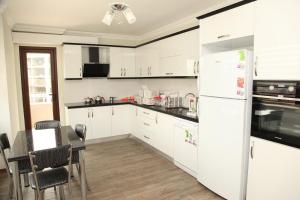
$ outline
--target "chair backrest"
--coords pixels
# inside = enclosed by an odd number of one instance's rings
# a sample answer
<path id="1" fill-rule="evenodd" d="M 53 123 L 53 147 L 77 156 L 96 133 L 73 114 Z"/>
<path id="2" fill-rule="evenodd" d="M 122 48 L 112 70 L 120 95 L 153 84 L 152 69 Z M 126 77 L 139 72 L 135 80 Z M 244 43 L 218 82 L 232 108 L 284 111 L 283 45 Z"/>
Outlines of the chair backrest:
<path id="1" fill-rule="evenodd" d="M 86 125 L 82 124 L 76 124 L 75 127 L 75 132 L 79 138 L 80 137 L 84 142 L 86 138 L 86 134 L 87 130 Z"/>
<path id="2" fill-rule="evenodd" d="M 10 144 L 6 133 L 2 133 L 1 135 L 0 133 L 0 153 L 2 156 L 5 166 L 6 171 L 9 176 L 10 174 L 10 170 L 7 158 L 6 159 L 5 151 L 3 150 L 8 149 L 10 149 Z"/>
<path id="3" fill-rule="evenodd" d="M 68 166 L 69 170 L 69 181 L 70 181 L 72 162 L 72 147 L 69 143 L 69 145 L 65 145 L 60 147 L 49 149 L 30 152 L 29 153 L 30 162 L 33 174 L 38 191 L 39 191 L 39 183 L 37 177 L 37 171 L 40 171 L 46 168 L 56 168 L 69 165 Z"/>
<path id="4" fill-rule="evenodd" d="M 46 129 L 55 128 L 59 128 L 60 126 L 60 121 L 54 120 L 47 120 L 43 121 L 39 121 L 35 123 L 35 129 Z"/>
<path id="5" fill-rule="evenodd" d="M 37 171 L 43 170 L 43 169 L 51 167 L 51 168 L 55 168 L 68 165 L 69 162 L 72 155 L 72 148 L 70 144 L 66 145 L 55 148 L 42 150 L 37 151 L 29 152 L 30 161 L 31 163 L 31 167 L 34 167 L 34 170 Z"/>

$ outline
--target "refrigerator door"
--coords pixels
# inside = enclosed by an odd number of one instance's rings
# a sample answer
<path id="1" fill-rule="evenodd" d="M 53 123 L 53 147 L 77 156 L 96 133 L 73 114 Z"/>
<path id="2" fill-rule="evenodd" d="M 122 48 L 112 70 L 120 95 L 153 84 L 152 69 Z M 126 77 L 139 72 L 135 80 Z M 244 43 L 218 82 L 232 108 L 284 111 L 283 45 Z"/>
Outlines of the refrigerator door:
<path id="1" fill-rule="evenodd" d="M 250 85 L 251 75 L 252 62 L 251 60 L 252 54 L 249 50 L 236 50 L 235 51 L 231 51 L 212 54 L 205 56 L 201 58 L 200 63 L 199 85 L 200 95 L 240 99 L 247 99 L 248 88 L 251 90 L 252 85 Z"/>
<path id="2" fill-rule="evenodd" d="M 246 175 L 245 164 L 245 158 L 246 150 L 243 148 L 246 146 L 245 121 L 246 100 L 226 99 L 200 96 L 199 124 L 198 161 L 198 181 L 213 191 L 226 199 L 235 200 L 243 199 L 244 194 L 245 182 L 243 179 Z"/>

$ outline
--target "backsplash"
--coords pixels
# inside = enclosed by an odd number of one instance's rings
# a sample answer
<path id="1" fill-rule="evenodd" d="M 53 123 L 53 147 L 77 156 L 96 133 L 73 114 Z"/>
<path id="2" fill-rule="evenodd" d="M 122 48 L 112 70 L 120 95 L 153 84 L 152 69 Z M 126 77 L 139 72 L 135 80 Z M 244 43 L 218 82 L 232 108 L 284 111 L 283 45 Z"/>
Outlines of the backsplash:
<path id="1" fill-rule="evenodd" d="M 183 96 L 187 93 L 191 92 L 197 94 L 197 86 L 196 79 L 133 79 L 127 79 L 117 80 L 102 78 L 104 79 L 91 79 L 75 80 L 69 81 L 71 80 L 64 81 L 64 103 L 82 102 L 85 97 L 93 97 L 97 95 L 103 96 L 106 100 L 111 96 L 119 98 L 136 95 L 141 85 L 147 85 L 151 90 L 160 91 L 178 91 L 181 96 Z"/>

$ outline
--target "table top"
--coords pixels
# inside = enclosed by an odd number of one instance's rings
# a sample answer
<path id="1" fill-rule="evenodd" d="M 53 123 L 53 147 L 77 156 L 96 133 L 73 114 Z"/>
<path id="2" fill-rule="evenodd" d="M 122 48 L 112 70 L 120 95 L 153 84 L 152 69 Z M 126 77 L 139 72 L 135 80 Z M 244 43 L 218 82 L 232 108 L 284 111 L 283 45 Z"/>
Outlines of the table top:
<path id="1" fill-rule="evenodd" d="M 69 144 L 71 144 L 73 151 L 85 150 L 85 145 L 76 134 L 71 126 L 64 126 L 54 129 L 50 129 L 34 130 L 36 129 L 20 131 L 18 132 L 13 145 L 9 153 L 8 158 L 8 162 L 21 161 L 19 160 L 29 159 L 28 152 L 46 149 L 49 149 Z"/>

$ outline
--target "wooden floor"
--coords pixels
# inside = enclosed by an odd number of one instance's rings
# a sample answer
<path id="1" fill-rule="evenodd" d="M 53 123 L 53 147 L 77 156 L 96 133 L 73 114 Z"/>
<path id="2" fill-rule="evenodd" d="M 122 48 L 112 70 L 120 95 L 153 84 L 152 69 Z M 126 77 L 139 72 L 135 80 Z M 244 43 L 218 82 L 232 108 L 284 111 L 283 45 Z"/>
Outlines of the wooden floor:
<path id="1" fill-rule="evenodd" d="M 90 145 L 86 149 L 86 163 L 87 175 L 91 190 L 88 194 L 88 199 L 95 200 L 173 200 L 220 200 L 222 199 L 210 191 L 200 184 L 195 179 L 178 168 L 170 161 L 148 147 L 133 139 L 130 138 L 114 141 Z M 65 187 L 65 192 L 67 199 L 80 199 L 80 190 L 77 171 L 74 170 L 75 177 L 72 183 L 72 196 Z M 8 188 L 6 174 L 0 173 L 0 199 L 7 199 Z M 33 193 L 30 187 L 26 188 L 23 187 L 24 200 L 30 200 L 34 199 Z M 47 189 L 45 199 L 59 199 L 58 194 L 55 193 L 53 189 Z"/>

